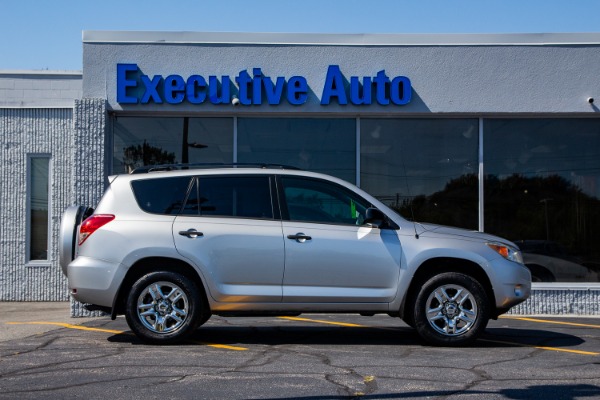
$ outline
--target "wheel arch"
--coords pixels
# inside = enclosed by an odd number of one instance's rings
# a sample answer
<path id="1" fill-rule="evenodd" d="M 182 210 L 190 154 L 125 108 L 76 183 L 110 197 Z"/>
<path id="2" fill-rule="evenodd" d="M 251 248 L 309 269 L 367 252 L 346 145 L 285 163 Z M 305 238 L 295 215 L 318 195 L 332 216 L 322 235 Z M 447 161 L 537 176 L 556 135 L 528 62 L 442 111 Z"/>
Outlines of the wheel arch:
<path id="1" fill-rule="evenodd" d="M 127 300 L 128 290 L 138 279 L 144 275 L 152 272 L 165 271 L 175 272 L 180 274 L 193 281 L 198 287 L 205 305 L 209 308 L 210 306 L 207 297 L 206 288 L 202 279 L 194 267 L 182 260 L 168 257 L 148 257 L 136 261 L 128 270 L 118 290 L 113 303 L 111 317 L 114 320 L 118 314 L 124 314 Z"/>
<path id="2" fill-rule="evenodd" d="M 480 265 L 473 261 L 461 258 L 445 257 L 435 257 L 425 261 L 416 269 L 403 301 L 401 308 L 401 317 L 410 320 L 406 322 L 412 323 L 412 315 L 411 306 L 414 301 L 419 290 L 427 280 L 442 273 L 449 272 L 455 272 L 464 274 L 472 277 L 478 281 L 484 289 L 490 303 L 491 317 L 496 318 L 499 313 L 496 306 L 493 288 L 490 280 L 486 272 Z"/>

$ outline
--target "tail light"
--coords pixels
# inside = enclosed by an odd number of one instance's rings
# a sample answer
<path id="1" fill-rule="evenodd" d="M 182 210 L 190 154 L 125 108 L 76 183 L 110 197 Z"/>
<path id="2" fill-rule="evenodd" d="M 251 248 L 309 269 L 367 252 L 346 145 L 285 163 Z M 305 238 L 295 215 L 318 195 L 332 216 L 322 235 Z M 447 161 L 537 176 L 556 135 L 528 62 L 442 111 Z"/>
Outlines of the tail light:
<path id="1" fill-rule="evenodd" d="M 96 214 L 98 215 L 93 215 L 83 221 L 80 228 L 79 237 L 79 245 L 81 246 L 89 236 L 102 226 L 115 219 L 115 215 L 105 214 Z"/>

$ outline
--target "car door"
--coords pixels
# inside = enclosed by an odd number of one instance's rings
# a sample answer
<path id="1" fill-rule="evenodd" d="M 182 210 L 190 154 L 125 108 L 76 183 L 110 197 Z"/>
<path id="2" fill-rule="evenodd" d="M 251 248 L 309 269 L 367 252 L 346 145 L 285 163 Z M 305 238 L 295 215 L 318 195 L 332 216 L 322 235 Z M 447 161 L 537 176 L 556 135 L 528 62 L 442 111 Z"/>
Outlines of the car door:
<path id="1" fill-rule="evenodd" d="M 401 246 L 395 229 L 380 229 L 363 224 L 365 211 L 370 206 L 369 202 L 350 190 L 338 184 L 324 180 L 292 176 L 281 176 L 279 180 L 279 192 L 282 199 L 283 227 L 285 246 L 285 270 L 283 282 L 283 302 L 355 303 L 392 301 L 396 295 L 400 269 Z"/>
<path id="2" fill-rule="evenodd" d="M 178 252 L 201 268 L 208 287 L 210 296 L 218 302 L 280 302 L 282 297 L 281 283 L 283 278 L 284 258 L 284 248 L 281 223 L 278 208 L 273 206 L 272 195 L 272 179 L 267 175 L 242 175 L 232 176 L 198 176 L 192 184 L 184 208 L 173 224 L 173 235 Z"/>

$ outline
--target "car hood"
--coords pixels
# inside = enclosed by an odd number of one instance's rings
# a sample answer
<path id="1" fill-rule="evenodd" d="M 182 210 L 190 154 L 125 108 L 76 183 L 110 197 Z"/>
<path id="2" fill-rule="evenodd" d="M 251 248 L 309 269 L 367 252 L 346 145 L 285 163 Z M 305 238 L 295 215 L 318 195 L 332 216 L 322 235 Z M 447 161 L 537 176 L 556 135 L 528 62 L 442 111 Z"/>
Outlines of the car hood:
<path id="1" fill-rule="evenodd" d="M 477 231 L 432 224 L 418 223 L 415 223 L 415 229 L 418 235 L 424 237 L 443 237 L 447 238 L 451 237 L 463 240 L 468 240 L 480 242 L 490 242 L 501 243 L 516 249 L 519 247 L 510 241 L 497 236 Z"/>

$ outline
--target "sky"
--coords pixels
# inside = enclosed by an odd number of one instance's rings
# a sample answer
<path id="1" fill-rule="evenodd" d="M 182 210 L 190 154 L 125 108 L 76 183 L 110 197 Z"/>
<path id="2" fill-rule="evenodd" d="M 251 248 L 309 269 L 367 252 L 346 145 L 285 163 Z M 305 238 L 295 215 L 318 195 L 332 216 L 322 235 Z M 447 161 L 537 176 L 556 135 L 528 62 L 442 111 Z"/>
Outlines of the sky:
<path id="1" fill-rule="evenodd" d="M 600 32 L 600 0 L 344 0 L 194 0 L 150 0 L 138 1 L 116 0 L 0 0 L 0 70 L 82 70 L 82 31 L 90 30 L 233 32 L 363 33 L 527 33 Z"/>

